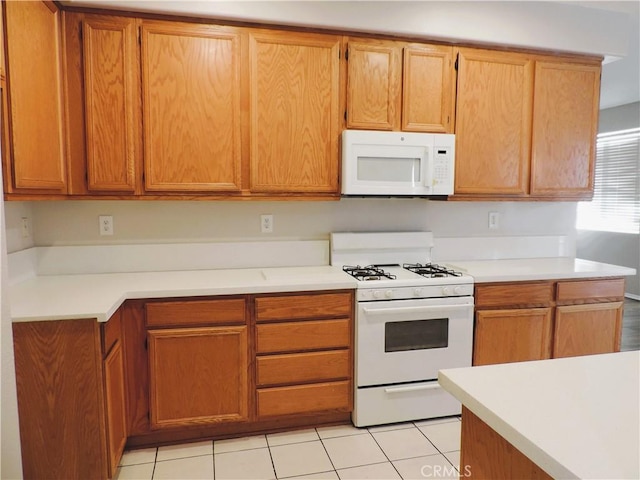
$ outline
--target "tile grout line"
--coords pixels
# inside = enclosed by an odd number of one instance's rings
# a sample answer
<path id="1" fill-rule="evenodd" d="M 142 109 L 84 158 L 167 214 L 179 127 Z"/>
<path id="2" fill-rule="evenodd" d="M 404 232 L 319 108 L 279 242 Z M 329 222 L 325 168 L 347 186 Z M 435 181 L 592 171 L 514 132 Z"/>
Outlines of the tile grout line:
<path id="1" fill-rule="evenodd" d="M 320 440 L 322 446 L 333 468 L 333 471 L 340 480 L 340 476 L 332 459 L 325 445 L 323 440 L 325 440 L 321 437 L 320 433 L 317 428 L 314 428 L 314 429 Z"/>
<path id="2" fill-rule="evenodd" d="M 368 430 L 370 429 L 367 429 L 369 433 L 378 447 L 379 447 L 383 454 L 387 459 L 387 460 L 391 465 L 401 479 L 405 478 L 400 474 L 400 473 L 380 444 L 378 442 L 373 433 Z M 393 431 L 395 430 L 391 430 L 389 431 Z M 383 433 L 385 432 L 381 432 L 379 433 Z"/>
<path id="3" fill-rule="evenodd" d="M 443 456 L 448 463 L 459 473 L 459 468 L 454 465 L 453 464 L 445 454 L 436 446 L 434 442 L 430 440 L 428 436 L 418 427 L 416 427 L 421 434 L 431 443 L 438 452 L 439 454 Z M 455 449 L 451 452 L 456 451 Z M 445 422 L 448 423 L 452 423 L 450 422 Z"/>

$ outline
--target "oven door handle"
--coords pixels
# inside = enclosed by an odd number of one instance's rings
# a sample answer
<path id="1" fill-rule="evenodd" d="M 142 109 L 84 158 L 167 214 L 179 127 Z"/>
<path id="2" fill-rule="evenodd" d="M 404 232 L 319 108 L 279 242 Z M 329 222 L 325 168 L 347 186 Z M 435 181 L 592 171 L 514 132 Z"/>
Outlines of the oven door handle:
<path id="1" fill-rule="evenodd" d="M 400 393 L 417 391 L 438 389 L 441 388 L 437 381 L 436 383 L 425 385 L 417 385 L 401 387 L 393 387 L 385 388 L 384 391 L 386 393 Z"/>
<path id="2" fill-rule="evenodd" d="M 363 307 L 363 312 L 367 315 L 377 316 L 390 315 L 397 313 L 423 313 L 435 310 L 442 311 L 446 311 L 466 309 L 473 308 L 473 305 L 457 304 L 459 305 L 450 305 L 410 307 L 373 308 L 369 308 Z"/>

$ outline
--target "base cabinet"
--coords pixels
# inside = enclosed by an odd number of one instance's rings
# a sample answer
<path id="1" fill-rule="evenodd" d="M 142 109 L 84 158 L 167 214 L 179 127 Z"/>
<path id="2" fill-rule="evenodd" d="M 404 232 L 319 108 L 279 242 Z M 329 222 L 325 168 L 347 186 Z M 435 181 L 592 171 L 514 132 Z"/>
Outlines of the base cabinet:
<path id="1" fill-rule="evenodd" d="M 475 285 L 476 315 L 474 342 L 473 365 L 482 365 L 615 352 L 619 351 L 623 310 L 624 278 L 608 279 L 591 279 L 575 281 L 518 282 Z"/>

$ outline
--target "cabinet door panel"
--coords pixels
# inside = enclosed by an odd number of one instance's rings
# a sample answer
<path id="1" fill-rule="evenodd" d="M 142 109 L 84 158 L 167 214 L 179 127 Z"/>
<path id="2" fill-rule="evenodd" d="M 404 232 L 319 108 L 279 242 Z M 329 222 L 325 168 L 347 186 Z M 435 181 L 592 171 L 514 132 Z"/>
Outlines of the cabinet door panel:
<path id="1" fill-rule="evenodd" d="M 551 308 L 537 308 L 535 309 L 492 310 L 481 310 L 476 313 L 476 322 L 474 340 L 473 365 L 482 365 L 545 359 L 551 356 L 551 338 L 552 333 Z"/>
<path id="2" fill-rule="evenodd" d="M 455 79 L 452 63 L 453 47 L 427 46 L 413 46 L 404 48 L 403 89 L 402 122 L 402 131 L 453 133 L 453 106 L 455 102 Z"/>
<path id="3" fill-rule="evenodd" d="M 531 111 L 533 80 L 533 62 L 523 55 L 460 48 L 456 120 L 456 155 L 455 194 L 489 194 L 522 195 L 528 194 L 531 126 Z"/>
<path id="4" fill-rule="evenodd" d="M 230 29 L 191 25 L 185 26 L 145 22 L 142 26 L 142 60 L 145 168 L 145 190 L 153 191 L 239 191 L 241 171 L 240 117 L 240 34 Z"/>
<path id="5" fill-rule="evenodd" d="M 557 307 L 554 338 L 553 353 L 553 358 L 616 352 L 620 350 L 620 342 L 623 302 Z"/>
<path id="6" fill-rule="evenodd" d="M 359 129 L 397 130 L 399 126 L 401 93 L 402 86 L 400 48 L 395 42 L 373 41 L 365 43 L 350 42 L 348 49 L 349 57 L 348 61 L 347 128 Z"/>
<path id="7" fill-rule="evenodd" d="M 595 141 L 597 133 L 601 66 L 591 66 L 546 62 L 536 62 L 533 119 L 531 193 L 537 195 L 561 195 L 566 196 L 592 193 L 595 156 Z"/>
<path id="8" fill-rule="evenodd" d="M 251 192 L 311 193 L 338 193 L 338 145 L 340 126 L 340 59 L 341 36 L 262 33 L 253 33 L 250 37 L 250 97 L 251 119 L 250 150 Z"/>
<path id="9" fill-rule="evenodd" d="M 107 18 L 91 17 L 83 22 L 83 43 L 87 165 L 88 190 L 97 191 L 114 191 L 133 192 L 135 188 L 135 169 L 139 138 L 139 120 L 137 110 L 139 90 L 137 76 L 138 66 L 137 61 L 135 20 L 127 18 Z"/>
<path id="10" fill-rule="evenodd" d="M 31 1 L 27 2 L 3 2 L 6 15 L 6 47 L 7 51 L 10 121 L 13 187 L 17 189 L 54 191 L 52 193 L 66 193 L 66 171 L 63 135 L 63 110 L 61 92 L 62 81 L 60 59 L 60 15 L 53 3 Z"/>
<path id="11" fill-rule="evenodd" d="M 107 430 L 109 453 L 108 457 L 109 459 L 110 477 L 114 477 L 127 439 L 126 422 L 124 372 L 124 368 L 123 351 L 119 340 L 113 347 L 104 361 L 105 391 L 106 402 Z"/>
<path id="12" fill-rule="evenodd" d="M 248 355 L 247 326 L 237 327 L 185 328 L 181 329 L 153 330 L 148 331 L 149 352 L 151 428 L 171 427 L 234 421 L 244 421 L 248 419 Z"/>

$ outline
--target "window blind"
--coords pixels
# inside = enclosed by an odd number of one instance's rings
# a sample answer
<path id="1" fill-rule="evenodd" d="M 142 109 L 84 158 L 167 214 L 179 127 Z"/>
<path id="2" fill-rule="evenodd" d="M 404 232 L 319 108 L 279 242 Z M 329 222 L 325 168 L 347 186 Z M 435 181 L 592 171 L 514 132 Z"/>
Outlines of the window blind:
<path id="1" fill-rule="evenodd" d="M 614 132 L 598 134 L 597 139 L 596 159 L 594 183 L 594 194 L 591 202 L 579 202 L 577 213 L 577 229 L 631 233 L 640 234 L 640 128 Z"/>

